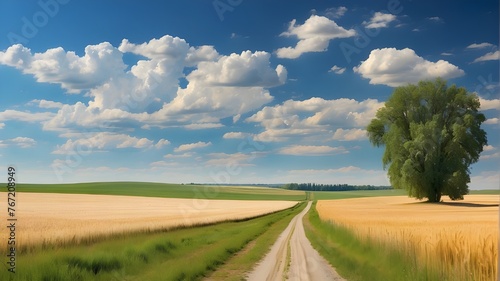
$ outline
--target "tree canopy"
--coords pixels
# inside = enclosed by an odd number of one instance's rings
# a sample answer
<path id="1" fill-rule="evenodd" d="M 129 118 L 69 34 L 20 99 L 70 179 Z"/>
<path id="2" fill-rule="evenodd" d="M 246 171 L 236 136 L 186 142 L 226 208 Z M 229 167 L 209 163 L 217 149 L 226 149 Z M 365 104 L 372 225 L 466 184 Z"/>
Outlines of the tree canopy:
<path id="1" fill-rule="evenodd" d="M 442 195 L 447 195 L 453 200 L 461 200 L 469 191 L 470 173 L 469 166 L 478 161 L 480 154 L 487 143 L 486 133 L 480 126 L 485 120 L 484 115 L 479 112 L 480 103 L 477 95 L 469 92 L 464 88 L 453 85 L 448 88 L 446 81 L 439 78 L 434 81 L 422 81 L 415 85 L 409 85 L 396 88 L 383 107 L 377 111 L 376 116 L 367 127 L 368 136 L 371 143 L 376 146 L 385 146 L 385 150 L 382 160 L 384 168 L 388 168 L 388 176 L 393 187 L 406 189 L 411 197 L 415 197 L 419 199 L 427 198 L 431 202 L 440 202 Z"/>

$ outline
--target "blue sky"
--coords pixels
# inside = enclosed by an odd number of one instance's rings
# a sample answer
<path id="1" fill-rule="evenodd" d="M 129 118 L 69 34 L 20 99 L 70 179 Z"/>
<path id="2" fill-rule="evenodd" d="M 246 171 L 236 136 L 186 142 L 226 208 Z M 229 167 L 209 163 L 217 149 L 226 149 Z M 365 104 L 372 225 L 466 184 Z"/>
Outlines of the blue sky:
<path id="1" fill-rule="evenodd" d="M 20 182 L 52 183 L 125 180 L 167 182 L 237 183 L 271 183 L 304 182 L 388 185 L 388 180 L 381 162 L 382 148 L 375 148 L 368 142 L 364 128 L 396 87 L 421 80 L 442 77 L 479 95 L 489 141 L 479 161 L 471 167 L 471 188 L 499 188 L 498 164 L 500 157 L 499 128 L 499 1 L 397 1 L 251 1 L 247 0 L 183 1 L 91 1 L 61 0 L 20 1 L 9 0 L 0 2 L 0 74 L 2 78 L 0 112 L 0 158 L 3 165 L 16 165 Z"/>

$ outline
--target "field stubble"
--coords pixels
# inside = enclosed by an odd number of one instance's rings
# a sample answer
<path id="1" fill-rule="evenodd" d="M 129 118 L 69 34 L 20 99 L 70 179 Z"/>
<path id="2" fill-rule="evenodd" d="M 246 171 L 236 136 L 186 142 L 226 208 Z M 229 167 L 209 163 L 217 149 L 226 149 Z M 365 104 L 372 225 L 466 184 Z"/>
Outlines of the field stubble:
<path id="1" fill-rule="evenodd" d="M 498 268 L 499 195 L 468 195 L 465 201 L 453 202 L 446 202 L 442 204 L 433 204 L 417 201 L 404 196 L 367 198 L 358 198 L 338 200 L 322 200 L 317 202 L 317 209 L 321 219 L 331 221 L 336 224 L 350 229 L 355 232 L 360 240 L 368 240 L 398 249 L 415 262 L 415 267 L 425 266 L 431 270 L 438 272 L 442 276 L 442 280 L 496 280 Z"/>

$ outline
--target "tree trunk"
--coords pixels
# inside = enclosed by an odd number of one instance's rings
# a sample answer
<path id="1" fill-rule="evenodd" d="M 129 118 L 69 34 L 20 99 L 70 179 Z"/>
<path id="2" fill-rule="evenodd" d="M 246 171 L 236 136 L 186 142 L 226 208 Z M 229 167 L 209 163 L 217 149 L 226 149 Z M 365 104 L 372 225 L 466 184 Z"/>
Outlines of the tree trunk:
<path id="1" fill-rule="evenodd" d="M 441 200 L 441 193 L 440 192 L 436 192 L 435 196 L 435 200 L 437 200 L 434 202 L 440 202 Z"/>
<path id="2" fill-rule="evenodd" d="M 430 202 L 437 203 L 441 201 L 441 196 L 442 196 L 439 188 L 437 188 L 433 187 L 432 189 L 431 187 L 431 191 L 428 198 L 429 199 L 428 201 Z"/>

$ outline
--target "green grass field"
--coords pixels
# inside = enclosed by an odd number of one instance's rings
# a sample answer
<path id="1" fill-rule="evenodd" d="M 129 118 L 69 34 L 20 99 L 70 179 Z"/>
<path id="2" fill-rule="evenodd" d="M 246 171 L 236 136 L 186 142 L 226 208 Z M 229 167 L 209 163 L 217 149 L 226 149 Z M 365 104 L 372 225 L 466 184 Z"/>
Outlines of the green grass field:
<path id="1" fill-rule="evenodd" d="M 123 195 L 152 197 L 175 198 L 217 199 L 250 200 L 283 200 L 298 201 L 305 200 L 305 191 L 292 191 L 275 188 L 247 187 L 237 186 L 187 185 L 159 183 L 129 182 L 100 182 L 96 183 L 58 184 L 17 184 L 17 192 L 65 193 L 76 194 Z"/>
<path id="2" fill-rule="evenodd" d="M 320 200 L 341 199 L 353 198 L 364 197 L 389 196 L 396 196 L 407 195 L 406 191 L 399 189 L 393 189 L 389 190 L 368 190 L 346 191 L 315 191 L 311 192 L 310 199 L 313 200 Z"/>
<path id="3" fill-rule="evenodd" d="M 151 233 L 138 233 L 113 237 L 85 245 L 67 245 L 63 247 L 52 247 L 40 249 L 18 255 L 16 273 L 12 274 L 5 270 L 0 270 L 0 280 L 48 280 L 52 281 L 99 280 L 199 280 L 225 263 L 239 268 L 241 264 L 252 265 L 266 253 L 268 247 L 256 247 L 251 251 L 251 256 L 226 263 L 232 257 L 249 243 L 267 233 L 280 233 L 286 226 L 288 221 L 301 211 L 306 204 L 302 203 L 290 209 L 253 219 L 236 222 L 226 222 L 208 226 L 188 228 L 165 232 Z M 264 236 L 266 240 L 270 236 Z"/>
<path id="4" fill-rule="evenodd" d="M 470 194 L 489 194 L 493 195 L 498 194 L 500 195 L 500 189 L 496 190 L 472 190 L 471 189 Z"/>
<path id="5" fill-rule="evenodd" d="M 320 192 L 320 191 L 309 192 L 309 198 L 306 198 L 306 191 L 293 191 L 276 188 L 233 186 L 199 185 L 190 185 L 159 183 L 133 182 L 97 182 L 95 183 L 59 184 L 17 184 L 18 192 L 64 193 L 75 194 L 127 195 L 132 196 L 160 197 L 167 198 L 183 198 L 216 199 L 253 200 L 282 200 L 299 201 L 308 199 L 315 200 L 342 199 L 346 198 L 407 195 L 406 191 L 400 189 L 386 190 L 381 190 Z M 472 190 L 470 194 L 500 194 L 500 190 Z"/>

